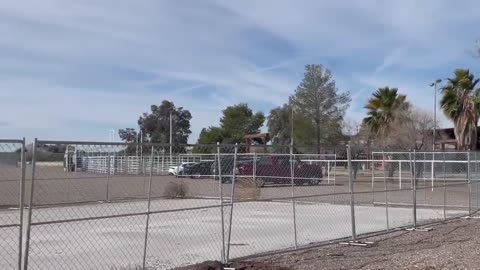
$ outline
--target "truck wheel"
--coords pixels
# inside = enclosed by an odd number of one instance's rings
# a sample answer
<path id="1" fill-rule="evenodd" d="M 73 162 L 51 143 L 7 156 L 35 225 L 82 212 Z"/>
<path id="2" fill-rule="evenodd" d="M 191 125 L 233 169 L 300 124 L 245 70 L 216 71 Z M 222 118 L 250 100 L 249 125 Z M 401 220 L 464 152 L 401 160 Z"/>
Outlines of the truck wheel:
<path id="1" fill-rule="evenodd" d="M 264 186 L 265 184 L 265 180 L 262 178 L 258 178 L 258 176 L 255 180 L 255 183 L 256 187 L 260 187 L 259 188 Z"/>

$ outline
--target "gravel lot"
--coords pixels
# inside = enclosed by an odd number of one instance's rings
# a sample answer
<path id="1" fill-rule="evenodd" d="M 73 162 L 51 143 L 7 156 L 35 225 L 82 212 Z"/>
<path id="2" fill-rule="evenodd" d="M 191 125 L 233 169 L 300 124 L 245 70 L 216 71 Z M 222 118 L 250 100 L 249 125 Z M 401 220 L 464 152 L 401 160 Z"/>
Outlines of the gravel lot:
<path id="1" fill-rule="evenodd" d="M 288 269 L 308 270 L 313 269 L 392 269 L 423 269 L 427 270 L 442 269 L 480 269 L 480 262 L 478 258 L 480 254 L 480 219 L 460 219 L 432 226 L 433 230 L 429 232 L 416 232 L 398 231 L 367 239 L 376 243 L 372 248 L 341 246 L 337 244 L 287 253 L 261 257 L 252 260 L 236 263 L 242 265 L 267 265 L 271 267 L 266 269 L 274 269 L 279 266 Z"/>

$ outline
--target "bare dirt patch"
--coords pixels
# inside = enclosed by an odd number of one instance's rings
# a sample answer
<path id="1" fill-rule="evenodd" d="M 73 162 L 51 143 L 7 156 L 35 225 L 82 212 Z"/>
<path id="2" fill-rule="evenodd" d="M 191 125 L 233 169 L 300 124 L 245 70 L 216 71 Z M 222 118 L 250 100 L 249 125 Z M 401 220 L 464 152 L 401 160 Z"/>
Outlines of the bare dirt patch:
<path id="1" fill-rule="evenodd" d="M 302 270 L 325 269 L 354 269 L 371 270 L 383 269 L 426 270 L 449 269 L 480 269 L 480 219 L 460 219 L 435 225 L 431 232 L 409 232 L 401 230 L 378 236 L 372 237 L 367 240 L 376 242 L 374 246 L 367 248 L 361 247 L 343 246 L 336 244 L 278 254 L 259 257 L 247 260 L 236 261 L 231 267 L 238 269 L 295 269 Z M 194 268 L 184 268 L 189 270 L 198 269 L 224 269 L 222 268 L 195 268 L 197 266 L 190 266 Z"/>
<path id="2" fill-rule="evenodd" d="M 430 270 L 437 269 L 480 269 L 480 262 L 478 258 L 480 254 L 480 219 L 473 219 L 469 220 L 459 219 L 448 223 L 435 225 L 431 232 L 417 232 L 397 231 L 381 236 L 373 237 L 369 239 L 376 242 L 375 246 L 369 248 L 332 245 L 300 251 L 257 258 L 253 261 L 261 262 L 277 266 L 282 266 L 302 270 L 313 269 L 426 269 Z"/>
<path id="3" fill-rule="evenodd" d="M 208 261 L 202 263 L 186 267 L 178 268 L 176 269 L 181 270 L 222 270 L 227 269 L 244 270 L 287 270 L 292 269 L 287 267 L 274 265 L 257 261 L 245 262 L 235 262 L 230 265 L 226 268 L 218 261 Z"/>

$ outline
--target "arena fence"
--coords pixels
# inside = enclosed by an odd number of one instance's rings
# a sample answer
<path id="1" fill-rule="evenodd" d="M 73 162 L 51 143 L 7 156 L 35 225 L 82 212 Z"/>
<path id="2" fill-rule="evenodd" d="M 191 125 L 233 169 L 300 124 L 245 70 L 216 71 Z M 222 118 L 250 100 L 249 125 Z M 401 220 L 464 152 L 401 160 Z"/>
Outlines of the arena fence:
<path id="1" fill-rule="evenodd" d="M 431 223 L 475 214 L 479 208 L 479 156 L 474 152 L 372 152 L 364 159 L 353 159 L 350 148 L 346 147 L 346 154 L 322 153 L 318 147 L 275 146 L 250 154 L 243 145 L 190 145 L 140 144 L 46 141 L 36 139 L 32 147 L 25 147 L 25 140 L 0 140 L 0 191 L 1 213 L 0 234 L 3 240 L 0 246 L 0 269 L 167 269 L 208 260 L 220 260 L 225 263 L 239 258 L 333 242 L 351 240 L 350 244 L 361 244 L 361 239 L 374 233 L 409 228 L 420 228 Z"/>

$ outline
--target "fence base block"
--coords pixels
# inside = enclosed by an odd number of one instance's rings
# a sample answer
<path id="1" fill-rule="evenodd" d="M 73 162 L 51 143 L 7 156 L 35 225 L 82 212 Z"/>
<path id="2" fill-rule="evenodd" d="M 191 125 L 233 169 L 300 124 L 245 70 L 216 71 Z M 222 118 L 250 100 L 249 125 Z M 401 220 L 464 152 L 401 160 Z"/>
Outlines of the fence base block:
<path id="1" fill-rule="evenodd" d="M 411 232 L 415 231 L 424 232 L 428 232 L 434 230 L 431 228 L 417 228 L 414 227 L 405 229 L 407 231 L 411 231 Z"/>
<path id="2" fill-rule="evenodd" d="M 354 246 L 369 247 L 373 246 L 375 244 L 374 242 L 358 241 L 352 241 L 354 240 L 346 242 L 341 242 L 338 244 L 342 245 L 347 246 Z"/>

